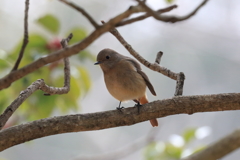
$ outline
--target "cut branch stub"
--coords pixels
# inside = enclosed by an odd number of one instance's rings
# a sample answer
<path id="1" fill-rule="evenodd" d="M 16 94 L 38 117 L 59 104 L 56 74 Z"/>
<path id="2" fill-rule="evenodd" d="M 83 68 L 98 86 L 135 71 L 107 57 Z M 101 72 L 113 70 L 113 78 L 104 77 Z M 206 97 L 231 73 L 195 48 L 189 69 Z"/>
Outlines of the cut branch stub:
<path id="1" fill-rule="evenodd" d="M 161 58 L 163 54 L 163 52 L 159 51 L 156 57 L 155 63 L 150 63 L 134 50 L 130 44 L 126 41 L 118 31 L 116 28 L 114 28 L 109 31 L 109 32 L 115 36 L 124 47 L 128 50 L 131 55 L 135 57 L 138 61 L 148 68 L 154 71 L 156 71 L 172 79 L 177 81 L 177 83 L 176 90 L 174 95 L 176 96 L 178 95 L 182 95 L 185 76 L 183 72 L 177 73 L 173 72 L 170 70 L 166 68 L 159 65 L 160 63 Z M 102 20 L 101 22 L 104 24 L 105 22 Z"/>

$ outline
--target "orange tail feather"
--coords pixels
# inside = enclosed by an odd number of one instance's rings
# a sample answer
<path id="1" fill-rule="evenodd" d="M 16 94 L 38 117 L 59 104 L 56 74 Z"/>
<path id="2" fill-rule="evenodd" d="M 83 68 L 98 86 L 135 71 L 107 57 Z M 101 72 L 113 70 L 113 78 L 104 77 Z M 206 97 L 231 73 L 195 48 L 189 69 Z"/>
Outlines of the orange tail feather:
<path id="1" fill-rule="evenodd" d="M 148 101 L 146 95 L 144 96 L 139 99 L 140 104 L 144 104 L 148 103 Z M 158 126 L 158 122 L 157 119 L 151 119 L 150 122 L 153 127 L 157 127 Z"/>

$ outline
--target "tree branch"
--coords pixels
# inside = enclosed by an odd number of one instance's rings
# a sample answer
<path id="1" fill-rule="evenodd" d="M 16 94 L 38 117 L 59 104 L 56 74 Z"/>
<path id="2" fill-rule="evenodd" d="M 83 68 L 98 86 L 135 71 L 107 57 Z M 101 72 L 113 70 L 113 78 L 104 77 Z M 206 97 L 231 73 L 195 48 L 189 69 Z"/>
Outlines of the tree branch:
<path id="1" fill-rule="evenodd" d="M 66 4 L 67 5 L 68 5 L 81 13 L 86 17 L 93 26 L 97 29 L 99 26 L 93 18 L 82 8 L 71 2 L 69 2 L 65 0 L 58 0 Z"/>
<path id="2" fill-rule="evenodd" d="M 70 69 L 69 60 L 68 58 L 64 58 L 64 86 L 59 88 L 46 85 L 43 79 L 40 79 L 32 83 L 26 90 L 22 91 L 18 97 L 10 104 L 0 116 L 0 131 L 12 115 L 25 100 L 32 94 L 37 90 L 39 90 L 39 89 L 47 93 L 43 94 L 46 95 L 61 94 L 65 94 L 69 92 L 70 90 Z M 71 33 L 66 39 L 62 39 L 61 44 L 63 48 L 67 48 L 67 44 L 73 36 Z"/>
<path id="3" fill-rule="evenodd" d="M 133 18 L 121 21 L 121 22 L 116 25 L 116 27 L 122 26 L 132 23 L 143 20 L 152 16 L 151 15 L 150 13 L 146 13 L 146 14 Z M 159 14 L 165 13 L 171 11 L 173 9 L 177 8 L 177 5 L 173 5 L 162 9 L 157 10 L 156 12 Z"/>
<path id="4" fill-rule="evenodd" d="M 139 12 L 139 8 L 142 8 L 139 6 L 132 6 L 124 12 L 111 19 L 105 24 L 101 26 L 94 31 L 87 37 L 80 42 L 68 48 L 57 51 L 39 59 L 19 69 L 8 74 L 4 77 L 0 79 L 0 90 L 1 90 L 10 86 L 12 82 L 13 82 L 40 68 L 47 64 L 51 63 L 58 60 L 71 56 L 78 53 L 83 50 L 104 33 L 111 29 L 111 28 L 124 19 L 128 17 L 133 13 L 135 13 Z"/>
<path id="5" fill-rule="evenodd" d="M 183 91 L 183 87 L 185 78 L 185 76 L 183 72 L 177 73 L 175 73 L 166 68 L 159 65 L 161 57 L 162 57 L 163 52 L 158 52 L 155 62 L 156 63 L 151 63 L 149 62 L 136 52 L 132 47 L 121 35 L 116 28 L 112 28 L 109 32 L 113 34 L 119 41 L 129 52 L 132 56 L 134 56 L 137 60 L 148 68 L 154 71 L 156 71 L 168 77 L 177 81 L 175 94 L 174 94 L 175 96 L 182 95 Z M 103 24 L 106 22 L 102 21 Z"/>
<path id="6" fill-rule="evenodd" d="M 183 21 L 188 19 L 197 13 L 198 10 L 199 12 L 199 9 L 203 7 L 208 1 L 209 0 L 203 0 L 203 2 L 194 10 L 192 12 L 185 16 L 179 17 L 181 16 L 164 16 L 159 14 L 158 12 L 154 11 L 146 5 L 144 1 L 140 0 L 136 0 L 146 11 L 148 13 L 156 19 L 164 22 L 170 22 L 174 23 L 179 21 Z"/>
<path id="7" fill-rule="evenodd" d="M 28 38 L 28 16 L 29 4 L 29 0 L 26 0 L 25 3 L 25 9 L 24 24 L 24 34 L 23 43 L 20 51 L 19 56 L 12 70 L 10 71 L 12 72 L 18 69 L 18 67 L 24 54 L 25 49 L 29 41 Z"/>
<path id="8" fill-rule="evenodd" d="M 221 158 L 235 150 L 240 147 L 240 131 L 239 129 L 237 130 L 223 138 L 212 144 L 206 148 L 201 151 L 197 152 L 198 153 L 193 154 L 186 158 L 181 159 L 184 160 L 215 160 Z"/>
<path id="9" fill-rule="evenodd" d="M 55 117 L 43 119 L 12 127 L 0 131 L 0 151 L 4 150 L 12 146 L 29 141 L 35 139 L 52 135 L 63 133 L 85 131 L 97 130 L 116 127 L 123 126 L 131 125 L 152 119 L 156 118 L 165 117 L 170 115 L 179 114 L 191 114 L 199 112 L 221 111 L 228 110 L 240 110 L 240 93 L 229 93 L 227 94 L 204 95 L 192 96 L 178 96 L 168 99 L 160 100 L 148 103 L 143 105 L 138 114 L 138 110 L 134 107 L 124 108 L 121 113 L 117 110 L 93 113 L 62 116 Z"/>

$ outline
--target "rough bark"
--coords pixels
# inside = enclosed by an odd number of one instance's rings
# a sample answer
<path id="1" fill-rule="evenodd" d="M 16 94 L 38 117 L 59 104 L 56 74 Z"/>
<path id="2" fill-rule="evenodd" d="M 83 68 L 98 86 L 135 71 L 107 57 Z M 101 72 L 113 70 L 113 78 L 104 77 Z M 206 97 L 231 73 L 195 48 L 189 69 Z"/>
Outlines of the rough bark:
<path id="1" fill-rule="evenodd" d="M 145 121 L 155 118 L 165 117 L 170 115 L 179 114 L 191 114 L 199 112 L 221 111 L 226 110 L 240 110 L 240 93 L 228 93 L 230 94 L 225 94 L 190 96 L 179 96 L 168 99 L 160 100 L 149 103 L 142 106 L 139 113 L 137 107 L 131 107 L 123 109 L 122 112 L 115 110 L 110 111 L 93 113 L 85 114 L 81 114 L 62 116 L 55 117 L 43 119 L 12 127 L 5 129 L 0 132 L 0 151 L 4 150 L 12 146 L 26 142 L 35 139 L 47 136 L 63 133 L 85 131 L 97 130 L 116 127 L 123 126 L 131 125 Z"/>

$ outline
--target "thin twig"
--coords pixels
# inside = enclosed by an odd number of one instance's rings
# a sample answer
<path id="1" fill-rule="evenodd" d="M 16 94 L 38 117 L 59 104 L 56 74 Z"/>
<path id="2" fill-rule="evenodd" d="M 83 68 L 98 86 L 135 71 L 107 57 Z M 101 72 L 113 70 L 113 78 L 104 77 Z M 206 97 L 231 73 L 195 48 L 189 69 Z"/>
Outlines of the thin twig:
<path id="1" fill-rule="evenodd" d="M 45 92 L 46 93 L 45 95 L 61 94 L 65 94 L 69 92 L 70 88 L 70 67 L 68 58 L 65 58 L 64 63 L 65 66 L 64 71 L 64 87 L 56 88 L 58 87 L 53 87 L 46 85 L 43 79 L 40 79 L 32 83 L 26 90 L 22 91 L 18 97 L 10 104 L 0 116 L 0 130 L 1 130 L 8 120 L 21 104 L 32 94 L 37 90 L 39 90 L 39 89 Z M 63 39 L 61 43 L 63 48 L 65 48 L 67 47 L 67 43 L 69 42 L 73 35 L 71 34 L 65 39 Z"/>
<path id="2" fill-rule="evenodd" d="M 186 20 L 188 19 L 197 13 L 197 11 L 205 5 L 209 0 L 205 0 L 194 10 L 190 13 L 185 16 L 179 17 L 181 16 L 166 16 L 166 15 L 164 16 L 155 11 L 154 11 L 149 7 L 144 2 L 140 0 L 136 0 L 144 9 L 145 7 L 146 12 L 148 13 L 156 19 L 162 21 L 167 22 L 171 22 L 173 23 Z"/>
<path id="3" fill-rule="evenodd" d="M 84 9 L 79 6 L 78 6 L 75 4 L 71 2 L 69 2 L 65 0 L 58 0 L 60 1 L 75 9 L 84 15 L 95 28 L 98 28 L 99 26 L 96 22 Z"/>
<path id="4" fill-rule="evenodd" d="M 183 72 L 180 72 L 178 75 L 176 84 L 176 88 L 174 96 L 179 96 L 183 94 L 183 88 L 184 84 L 185 76 Z"/>
<path id="5" fill-rule="evenodd" d="M 64 74 L 65 72 L 64 76 L 65 74 L 64 79 L 64 87 L 65 87 L 69 88 L 66 90 L 70 91 L 70 77 L 71 79 L 70 74 L 70 67 L 69 58 L 67 57 L 65 58 L 64 59 Z M 67 48 L 69 41 L 72 39 L 73 35 L 71 32 L 68 37 L 66 38 L 68 39 L 62 39 L 61 44 L 63 48 Z"/>
<path id="6" fill-rule="evenodd" d="M 124 20 L 116 25 L 116 27 L 121 26 L 122 26 L 132 23 L 143 20 L 152 16 L 151 15 L 150 13 L 146 13 L 146 14 L 133 18 L 125 20 Z M 177 5 L 171 5 L 173 6 L 165 7 L 167 8 L 157 10 L 156 12 L 159 14 L 165 13 L 170 11 L 175 8 L 177 8 Z"/>
<path id="7" fill-rule="evenodd" d="M 158 65 L 159 64 L 153 63 L 148 62 L 146 59 L 145 59 L 133 49 L 129 43 L 127 42 L 126 41 L 121 35 L 116 28 L 114 28 L 109 31 L 109 32 L 113 34 L 119 41 L 129 52 L 132 56 L 133 56 L 141 63 L 147 67 L 154 71 L 156 71 L 163 74 L 164 75 L 172 79 L 177 80 L 177 78 L 178 74 L 173 72 L 166 68 Z M 105 23 L 103 20 L 102 23 Z"/>
<path id="8" fill-rule="evenodd" d="M 133 49 L 129 43 L 123 38 L 116 28 L 114 28 L 109 31 L 109 32 L 113 34 L 119 41 L 129 52 L 132 56 L 134 56 L 137 60 L 150 69 L 157 72 L 161 73 L 166 76 L 177 81 L 176 85 L 175 96 L 182 95 L 183 91 L 183 87 L 185 78 L 185 76 L 183 72 L 177 73 L 173 72 L 170 70 L 166 68 L 159 65 L 160 61 L 160 57 L 161 58 L 163 53 L 161 52 L 162 51 L 158 52 L 155 62 L 156 63 L 151 63 L 149 62 L 145 59 Z M 106 22 L 102 21 L 103 24 Z"/>
<path id="9" fill-rule="evenodd" d="M 239 129 L 221 139 L 214 143 L 204 149 L 203 150 L 191 155 L 188 157 L 181 159 L 184 160 L 216 160 L 222 158 L 226 155 L 239 148 L 240 146 L 240 131 Z"/>
<path id="10" fill-rule="evenodd" d="M 25 3 L 25 9 L 24 24 L 24 34 L 23 43 L 18 57 L 17 61 L 16 61 L 14 66 L 12 70 L 10 71 L 12 72 L 18 69 L 18 67 L 24 54 L 25 49 L 29 41 L 28 38 L 28 18 L 29 4 L 29 0 L 26 0 Z"/>
<path id="11" fill-rule="evenodd" d="M 160 65 L 161 58 L 163 54 L 164 53 L 160 51 L 159 53 L 158 51 L 155 61 L 156 64 Z"/>
<path id="12" fill-rule="evenodd" d="M 52 87 L 46 85 L 42 85 L 42 88 L 41 89 L 46 91 L 47 92 L 43 94 L 48 96 L 55 94 L 65 94 L 69 92 L 70 90 L 70 67 L 69 58 L 67 57 L 68 58 L 64 58 L 64 86 L 60 88 Z M 68 37 L 66 39 L 62 39 L 61 42 L 62 48 L 65 48 L 66 50 L 69 41 L 72 39 L 73 35 L 71 32 Z"/>
<path id="13" fill-rule="evenodd" d="M 111 19 L 105 24 L 96 29 L 87 37 L 80 42 L 68 48 L 61 50 L 55 52 L 47 55 L 47 56 L 42 57 L 31 63 L 19 69 L 14 72 L 11 72 L 4 77 L 0 79 L 0 90 L 4 89 L 8 87 L 15 81 L 38 69 L 44 66 L 45 65 L 73 55 L 79 53 L 79 52 L 87 47 L 104 33 L 108 31 L 114 26 L 121 21 L 129 16 L 134 13 L 140 12 L 142 8 L 141 6 L 132 6 L 127 9 L 127 10 Z"/>

